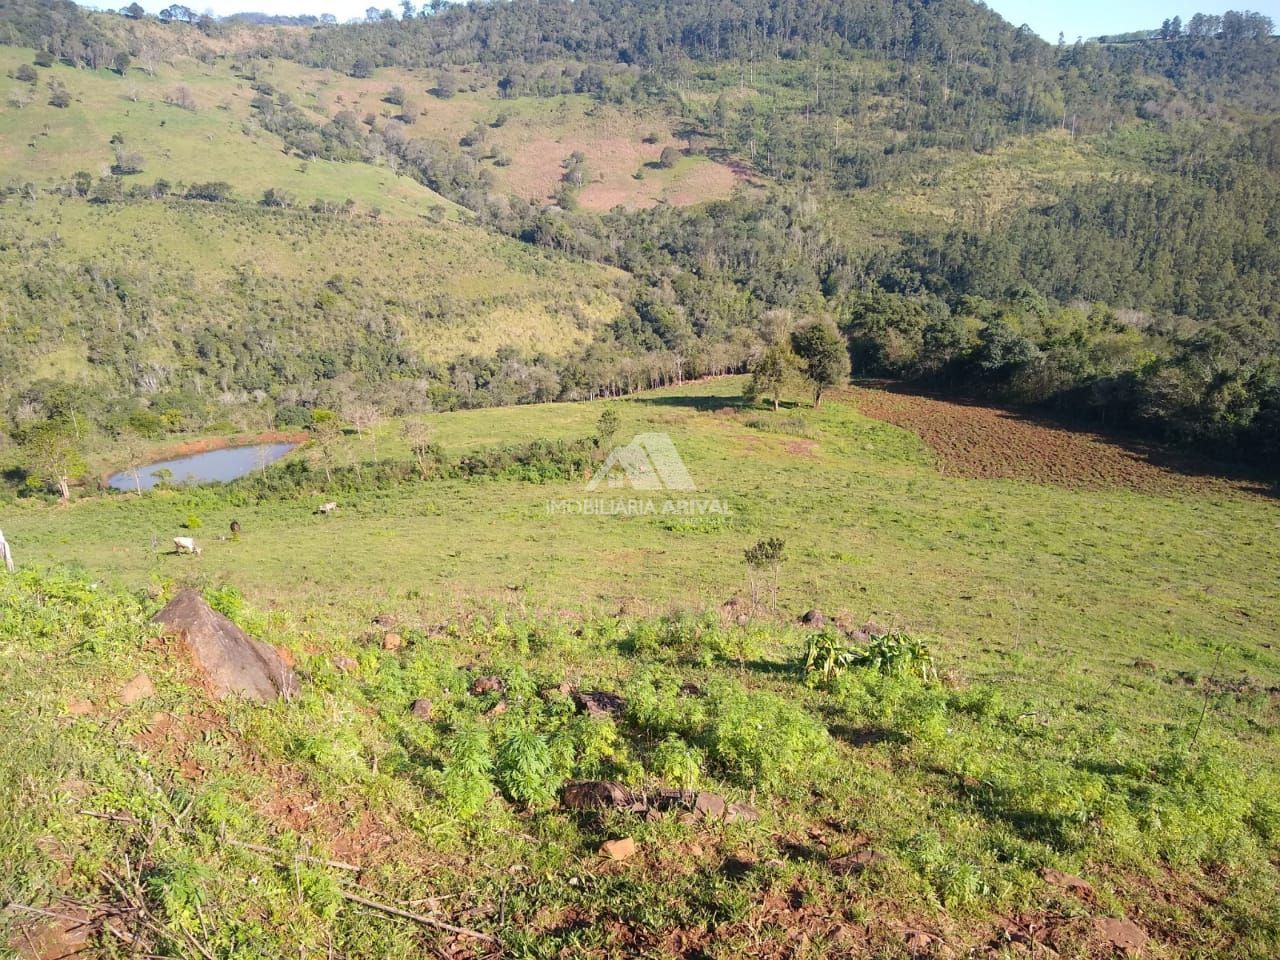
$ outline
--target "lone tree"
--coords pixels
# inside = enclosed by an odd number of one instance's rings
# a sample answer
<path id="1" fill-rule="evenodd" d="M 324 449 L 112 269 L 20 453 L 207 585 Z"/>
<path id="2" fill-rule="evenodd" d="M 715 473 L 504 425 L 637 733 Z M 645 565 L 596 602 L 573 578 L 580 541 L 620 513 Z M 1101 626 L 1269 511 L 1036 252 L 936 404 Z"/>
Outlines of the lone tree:
<path id="1" fill-rule="evenodd" d="M 597 421 L 596 438 L 597 447 L 602 448 L 609 444 L 621 424 L 618 412 L 610 405 L 604 409 Z"/>
<path id="2" fill-rule="evenodd" d="M 759 605 L 760 593 L 759 577 L 766 573 L 771 573 L 772 598 L 776 606 L 779 570 L 784 557 L 785 541 L 776 537 L 762 540 L 744 551 L 744 558 L 751 573 L 750 578 L 753 608 Z"/>
<path id="3" fill-rule="evenodd" d="M 778 343 L 769 347 L 760 357 L 751 368 L 751 378 L 747 385 L 746 396 L 753 401 L 765 396 L 771 400 L 775 412 L 779 410 L 782 393 L 795 368 L 796 359 L 785 343 Z"/>
<path id="4" fill-rule="evenodd" d="M 83 476 L 88 471 L 81 449 L 81 442 L 73 423 L 65 420 L 46 420 L 31 427 L 22 439 L 31 475 L 49 487 L 56 488 L 63 502 L 70 499 L 70 480 Z"/>
<path id="5" fill-rule="evenodd" d="M 440 459 L 440 450 L 432 441 L 430 424 L 420 420 L 407 420 L 402 424 L 401 433 L 408 446 L 419 473 L 420 478 L 424 480 L 430 476 Z"/>
<path id="6" fill-rule="evenodd" d="M 310 429 L 313 438 L 319 450 L 320 456 L 325 472 L 327 483 L 332 484 L 332 469 L 335 458 L 335 448 L 342 433 L 342 424 L 335 412 L 326 408 L 318 408 L 312 411 Z"/>
<path id="7" fill-rule="evenodd" d="M 52 106 L 60 109 L 64 109 L 70 106 L 71 100 L 71 95 L 63 83 L 59 79 L 49 80 L 47 85 L 50 92 L 48 103 Z"/>
<path id="8" fill-rule="evenodd" d="M 816 320 L 792 332 L 791 345 L 814 392 L 814 408 L 819 409 L 823 392 L 828 388 L 846 382 L 850 373 L 850 363 L 847 349 L 835 325 L 830 320 Z"/>

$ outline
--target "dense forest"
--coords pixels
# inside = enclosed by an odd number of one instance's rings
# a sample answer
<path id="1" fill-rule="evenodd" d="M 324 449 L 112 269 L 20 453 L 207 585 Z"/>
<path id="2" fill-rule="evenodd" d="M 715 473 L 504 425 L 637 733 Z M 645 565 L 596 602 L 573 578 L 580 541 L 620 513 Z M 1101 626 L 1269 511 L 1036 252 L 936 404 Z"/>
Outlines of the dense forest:
<path id="1" fill-rule="evenodd" d="M 700 374 L 748 370 L 780 342 L 778 330 L 816 316 L 833 319 L 846 337 L 855 375 L 912 379 L 943 389 L 1044 406 L 1273 466 L 1280 460 L 1280 47 L 1268 18 L 1251 12 L 1198 17 L 1122 38 L 1049 44 L 970 0 L 760 0 L 730 4 L 628 0 L 443 4 L 371 12 L 365 22 L 218 20 L 171 6 L 155 21 L 135 9 L 96 15 L 69 3 L 20 0 L 0 6 L 0 41 L 37 49 L 36 59 L 99 70 L 173 53 L 172 39 L 198 60 L 228 59 L 253 92 L 256 122 L 297 158 L 393 165 L 472 213 L 487 229 L 567 257 L 621 268 L 633 278 L 622 314 L 569 352 L 504 352 L 426 361 L 377 323 L 346 328 L 320 352 L 304 346 L 324 316 L 309 305 L 293 310 L 297 345 L 272 366 L 244 348 L 256 339 L 249 322 L 174 340 L 171 350 L 229 401 L 219 405 L 177 375 L 145 387 L 106 329 L 90 336 L 90 362 L 109 373 L 72 402 L 66 382 L 17 382 L 7 393 L 9 432 L 75 407 L 106 430 L 199 429 L 239 403 L 286 425 L 305 424 L 310 409 L 375 395 L 402 411 L 612 394 Z M 273 83 L 268 66 L 278 58 L 363 79 L 386 67 L 420 71 L 435 97 L 449 98 L 459 84 L 491 84 L 499 98 L 581 95 L 628 110 L 663 111 L 687 153 L 735 164 L 761 178 L 762 190 L 695 206 L 589 212 L 576 209 L 572 169 L 552 205 L 513 196 L 496 187 L 482 130 L 455 143 L 415 129 L 411 117 L 379 119 L 341 110 L 321 119 Z M 840 198 L 936 177 L 952 163 L 1054 129 L 1071 141 L 1088 139 L 1123 174 L 1084 179 L 1032 204 L 902 232 L 892 243 L 858 244 L 842 228 Z M 26 258 L 7 286 L 9 319 L 35 315 L 43 298 L 92 320 L 119 309 L 111 283 L 34 281 L 59 274 L 57 250 L 31 250 L 10 236 L 4 246 Z M 74 182 L 8 185 L 11 203 L 44 191 L 90 203 L 230 202 L 228 197 L 125 184 L 116 173 Z M 128 311 L 164 309 L 156 288 L 134 282 Z M 365 293 L 348 315 L 377 311 L 382 296 Z M 322 222 L 343 212 L 321 206 L 292 213 Z M 297 208 L 291 197 L 268 192 L 265 208 Z"/>

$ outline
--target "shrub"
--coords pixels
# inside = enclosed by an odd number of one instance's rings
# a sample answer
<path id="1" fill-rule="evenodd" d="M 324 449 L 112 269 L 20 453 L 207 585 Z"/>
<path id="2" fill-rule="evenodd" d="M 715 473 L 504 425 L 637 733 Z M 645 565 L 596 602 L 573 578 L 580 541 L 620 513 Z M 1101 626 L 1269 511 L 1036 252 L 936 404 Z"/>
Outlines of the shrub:
<path id="1" fill-rule="evenodd" d="M 71 97 L 69 92 L 60 80 L 50 80 L 48 85 L 50 92 L 48 104 L 56 108 L 68 108 L 71 102 Z"/>
<path id="2" fill-rule="evenodd" d="M 871 637 L 865 650 L 861 652 L 854 662 L 856 666 L 865 666 L 886 675 L 900 675 L 904 673 L 918 673 L 924 680 L 936 675 L 932 658 L 924 641 L 902 633 L 888 633 Z"/>
<path id="3" fill-rule="evenodd" d="M 464 727 L 454 732 L 446 741 L 445 748 L 448 757 L 441 782 L 442 794 L 446 804 L 456 815 L 466 817 L 478 812 L 491 795 L 493 787 L 490 775 L 493 768 L 493 759 L 487 732 L 480 727 Z"/>
<path id="4" fill-rule="evenodd" d="M 650 759 L 650 771 L 663 782 L 674 784 L 684 790 L 692 790 L 697 784 L 701 776 L 705 758 L 701 750 L 691 746 L 673 733 L 663 740 L 655 749 Z"/>
<path id="5" fill-rule="evenodd" d="M 211 607 L 233 621 L 241 622 L 244 614 L 245 601 L 243 596 L 235 586 L 227 584 L 217 588 L 206 590 L 203 595 Z"/>
<path id="6" fill-rule="evenodd" d="M 710 757 L 713 767 L 729 778 L 745 786 L 757 786 L 771 790 L 799 786 L 792 780 L 798 774 L 815 769 L 820 763 L 831 759 L 831 742 L 825 727 L 800 707 L 775 695 L 745 690 L 725 684 L 708 693 L 710 721 L 699 739 Z"/>
<path id="7" fill-rule="evenodd" d="M 528 729 L 514 729 L 506 735 L 498 749 L 496 767 L 497 779 L 507 797 L 513 801 L 534 808 L 548 806 L 554 799 L 562 779 L 556 776 L 551 749 L 546 738 Z"/>
<path id="8" fill-rule="evenodd" d="M 828 629 L 808 639 L 801 669 L 807 684 L 814 685 L 830 684 L 851 669 L 864 668 L 885 675 L 894 676 L 913 672 L 926 681 L 937 677 L 926 642 L 903 633 L 889 633 L 871 636 L 865 648 L 847 646 L 838 633 Z"/>
<path id="9" fill-rule="evenodd" d="M 212 181 L 203 183 L 191 184 L 184 195 L 186 199 L 213 202 L 223 202 L 230 198 L 232 190 L 230 183 L 222 181 Z"/>
<path id="10" fill-rule="evenodd" d="M 803 786 L 793 778 L 815 769 L 831 756 L 831 741 L 824 726 L 801 707 L 770 693 L 746 690 L 736 684 L 721 682 L 709 688 L 703 697 L 683 695 L 674 679 L 647 675 L 627 687 L 627 718 L 647 734 L 665 738 L 675 735 L 704 752 L 711 770 L 743 786 L 771 789 Z"/>

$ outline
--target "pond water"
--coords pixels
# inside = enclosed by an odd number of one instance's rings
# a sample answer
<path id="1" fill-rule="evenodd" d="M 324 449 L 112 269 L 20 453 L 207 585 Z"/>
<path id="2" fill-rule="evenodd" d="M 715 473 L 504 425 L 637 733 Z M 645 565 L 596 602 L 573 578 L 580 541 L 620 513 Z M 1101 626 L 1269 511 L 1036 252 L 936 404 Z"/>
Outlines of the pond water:
<path id="1" fill-rule="evenodd" d="M 170 484 L 225 482 L 239 478 L 278 459 L 296 447 L 297 443 L 277 442 L 217 449 L 174 459 L 155 462 L 137 468 L 116 473 L 109 478 L 108 486 L 114 489 L 132 491 L 153 489 L 158 481 L 156 474 L 164 469 L 171 472 Z"/>

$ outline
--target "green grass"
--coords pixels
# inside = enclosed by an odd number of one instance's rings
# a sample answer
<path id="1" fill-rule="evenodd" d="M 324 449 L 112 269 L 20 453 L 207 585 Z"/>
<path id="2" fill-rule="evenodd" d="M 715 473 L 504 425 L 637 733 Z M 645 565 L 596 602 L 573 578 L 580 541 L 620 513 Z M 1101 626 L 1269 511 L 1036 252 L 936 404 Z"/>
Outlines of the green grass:
<path id="1" fill-rule="evenodd" d="M 282 140 L 254 125 L 250 103 L 255 94 L 248 83 L 234 76 L 226 60 L 208 65 L 182 58 L 176 65 L 160 64 L 153 77 L 135 65 L 123 78 L 109 70 L 79 70 L 61 65 L 39 70 L 40 79 L 30 89 L 35 99 L 22 110 L 6 107 L 0 114 L 0 179 L 42 185 L 85 171 L 96 177 L 107 172 L 114 158 L 112 136 L 122 133 L 125 149 L 143 156 L 144 172 L 126 177 L 126 182 L 150 183 L 159 178 L 184 183 L 219 180 L 230 182 L 240 200 L 258 201 L 266 188 L 284 189 L 305 204 L 317 199 L 340 203 L 353 198 L 363 212 L 376 206 L 392 219 L 415 219 L 434 207 L 446 212 L 457 211 L 454 205 L 422 185 L 378 165 L 311 160 L 304 163 L 282 151 Z M 5 46 L 0 51 L 0 71 L 8 73 L 21 63 L 31 63 L 32 50 Z M 73 96 L 71 105 L 61 109 L 48 105 L 48 80 L 62 81 Z M 165 97 L 180 84 L 191 91 L 198 109 L 186 110 L 165 102 Z"/>
<path id="2" fill-rule="evenodd" d="M 835 404 L 817 414 L 801 410 L 817 446 L 749 426 L 732 410 L 739 381 L 729 379 L 619 403 L 623 434 L 656 429 L 671 434 L 701 491 L 728 501 L 734 515 L 701 531 L 671 530 L 662 518 L 547 517 L 545 501 L 582 495 L 581 485 L 530 485 L 457 481 L 404 487 L 351 499 L 336 522 L 306 519 L 309 501 L 231 508 L 214 495 L 167 493 L 137 503 L 130 498 L 90 499 L 58 513 L 19 503 L 7 526 L 33 559 L 80 562 L 91 568 L 108 554 L 116 575 L 136 585 L 153 573 L 182 571 L 149 551 L 149 535 L 172 535 L 171 522 L 199 504 L 209 529 L 223 529 L 234 513 L 251 534 L 240 544 L 213 545 L 202 562 L 205 573 L 241 571 L 242 587 L 264 600 L 370 580 L 370 592 L 415 590 L 440 605 L 454 594 L 501 594 L 508 584 L 521 583 L 527 604 L 547 610 L 576 597 L 596 597 L 601 608 L 628 599 L 652 606 L 725 600 L 746 587 L 741 547 L 768 534 L 782 536 L 789 546 L 781 597 L 788 610 L 816 604 L 860 616 L 888 616 L 975 648 L 994 641 L 1027 644 L 1048 635 L 1068 649 L 1113 660 L 1159 645 L 1195 648 L 1200 641 L 1255 645 L 1260 632 L 1276 626 L 1277 605 L 1236 575 L 1238 570 L 1275 571 L 1278 561 L 1270 503 L 1261 499 L 1155 498 L 1121 490 L 1085 491 L 1010 482 L 942 478 L 915 437 Z M 602 404 L 553 404 L 430 416 L 436 439 L 450 453 L 538 437 L 558 439 L 589 435 Z M 388 422 L 379 432 L 379 456 L 403 456 L 397 425 Z M 351 436 L 340 458 L 356 462 L 372 455 L 371 441 Z M 341 567 L 328 564 L 335 531 L 347 547 Z M 380 570 L 388 551 L 407 562 L 400 573 Z"/>
<path id="3" fill-rule="evenodd" d="M 79 568 L 83 580 L 13 579 L 3 584 L 6 742 L 25 744 L 0 765 L 7 805 L 24 811 L 0 837 L 14 864 L 7 898 L 45 903 L 54 889 L 102 897 L 99 865 L 139 864 L 171 953 L 195 937 L 218 957 L 273 954 L 282 942 L 357 956 L 413 956 L 437 935 L 336 899 L 342 873 L 292 862 L 290 850 L 359 862 L 368 896 L 387 902 L 439 897 L 441 915 L 500 936 L 514 955 L 654 953 L 777 951 L 802 928 L 816 957 L 848 944 L 897 956 L 905 928 L 929 930 L 960 951 L 982 946 L 1013 922 L 1049 921 L 1064 956 L 1090 952 L 1090 915 L 1135 917 L 1163 956 L 1271 956 L 1277 948 L 1276 700 L 1280 600 L 1260 586 L 1280 576 L 1273 503 L 1261 498 L 1160 497 L 940 477 L 918 439 L 833 399 L 795 425 L 737 408 L 740 380 L 729 378 L 620 401 L 620 441 L 639 431 L 669 432 L 700 490 L 731 504 L 728 520 L 547 516 L 548 499 L 582 497 L 582 485 L 491 480 L 421 482 L 342 496 L 335 516 L 311 514 L 325 493 L 235 506 L 231 490 L 88 497 L 63 508 L 23 500 L 6 509 L 4 530 L 23 565 Z M 206 704 L 142 621 L 175 582 L 201 583 L 254 634 L 293 650 L 306 681 L 297 701 L 265 708 Z M 580 818 L 557 809 L 554 792 L 566 776 L 608 776 L 639 785 L 686 778 L 761 808 L 762 822 L 714 828 L 678 819 Z M 800 682 L 803 635 L 785 623 L 811 605 L 859 624 L 869 618 L 926 639 L 940 680 L 858 667 L 826 685 Z M 447 455 L 529 439 L 590 436 L 603 403 L 487 410 L 427 417 Z M 741 629 L 700 613 L 750 589 L 742 549 L 769 535 L 786 539 L 775 608 Z M 627 696 L 622 718 L 585 723 L 536 692 L 565 680 Z M 1041 867 L 1079 872 L 1097 889 L 1092 904 L 1043 884 Z M 130 708 L 114 705 L 121 684 L 143 668 L 157 681 L 156 700 Z M 507 678 L 507 713 L 485 716 L 496 697 L 466 694 L 470 678 L 490 672 Z M 164 553 L 189 514 L 201 517 L 201 558 Z M 407 649 L 386 653 L 369 621 L 378 612 L 396 613 Z M 860 877 L 841 876 L 829 863 L 866 845 L 884 857 Z M 638 858 L 608 866 L 593 852 L 603 838 L 635 836 Z M 397 423 L 382 425 L 379 456 L 403 456 Z M 338 460 L 368 459 L 373 441 L 350 435 Z M 85 817 L 77 809 L 124 811 L 151 827 Z M 224 837 L 272 845 L 274 858 L 227 846 Z M 66 704 L 85 696 L 97 706 L 90 716 L 67 718 Z M 407 716 L 416 697 L 433 700 L 433 721 Z M 705 701 L 675 695 L 681 681 L 704 688 Z M 238 542 L 218 538 L 233 517 L 244 529 Z M 331 655 L 353 656 L 355 672 L 336 671 Z M 291 917 L 280 933 L 262 917 Z"/>

